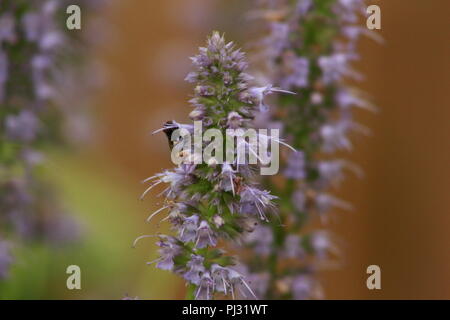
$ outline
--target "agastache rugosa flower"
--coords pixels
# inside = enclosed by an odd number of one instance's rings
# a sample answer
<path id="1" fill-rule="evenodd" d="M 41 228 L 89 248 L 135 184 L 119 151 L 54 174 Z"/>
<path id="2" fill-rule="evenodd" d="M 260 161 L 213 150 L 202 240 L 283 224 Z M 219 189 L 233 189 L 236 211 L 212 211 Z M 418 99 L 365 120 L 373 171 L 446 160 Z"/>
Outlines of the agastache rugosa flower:
<path id="1" fill-rule="evenodd" d="M 280 221 L 263 224 L 245 238 L 247 245 L 253 253 L 247 262 L 246 274 L 257 279 L 258 286 L 266 289 L 262 296 L 266 298 L 285 299 L 301 299 L 322 298 L 322 292 L 314 275 L 317 269 L 333 258 L 339 258 L 340 253 L 331 235 L 323 230 L 306 234 L 303 230 L 306 223 L 316 215 L 324 222 L 333 209 L 351 209 L 349 204 L 329 194 L 330 187 L 340 182 L 344 176 L 344 171 L 349 171 L 361 176 L 359 168 L 347 160 L 329 158 L 332 153 L 339 150 L 352 150 L 349 134 L 353 131 L 367 133 L 367 129 L 352 120 L 352 108 L 357 107 L 373 110 L 373 106 L 359 93 L 345 84 L 344 80 L 349 78 L 358 80 L 362 77 L 352 68 L 351 63 L 358 58 L 356 43 L 361 34 L 372 35 L 363 27 L 358 25 L 358 19 L 365 10 L 364 0 L 258 0 L 258 9 L 250 16 L 259 18 L 267 29 L 267 34 L 259 43 L 255 56 L 262 59 L 262 74 L 276 84 L 298 94 L 280 97 L 268 116 L 261 117 L 264 121 L 260 125 L 266 128 L 281 123 L 288 142 L 301 152 L 295 153 L 286 153 L 283 158 L 282 169 L 285 184 L 275 183 L 266 178 L 267 184 L 280 199 Z"/>
<path id="2" fill-rule="evenodd" d="M 225 251 L 218 248 L 219 241 L 241 240 L 244 231 L 252 220 L 268 220 L 267 216 L 274 207 L 273 200 L 276 198 L 267 191 L 258 188 L 255 182 L 253 169 L 259 165 L 239 164 L 235 153 L 233 162 L 220 163 L 213 157 L 200 163 L 192 162 L 181 163 L 175 168 L 148 178 L 144 181 L 151 184 L 144 195 L 159 184 L 167 185 L 162 194 L 165 198 L 163 207 L 150 215 L 148 221 L 159 217 L 163 221 L 169 221 L 176 233 L 172 236 L 160 235 L 158 243 L 160 257 L 154 262 L 158 268 L 171 271 L 182 276 L 190 287 L 191 298 L 200 299 L 212 299 L 216 294 L 255 298 L 255 294 L 235 265 L 235 259 L 226 255 Z M 264 104 L 264 97 L 269 94 L 282 91 L 271 86 L 259 87 L 250 87 L 249 80 L 253 78 L 244 72 L 248 68 L 244 54 L 231 43 L 226 43 L 223 36 L 215 31 L 207 42 L 207 46 L 200 48 L 200 53 L 191 59 L 195 68 L 186 78 L 187 81 L 195 84 L 194 95 L 190 102 L 194 109 L 190 113 L 191 119 L 202 123 L 202 129 L 216 129 L 223 133 L 228 129 L 250 128 L 254 115 Z M 161 130 L 170 136 L 173 130 L 184 129 L 191 135 L 195 129 L 193 125 L 168 121 Z M 183 151 L 185 159 L 192 156 L 189 149 Z M 175 149 L 180 141 L 170 144 Z M 246 147 L 247 156 L 252 151 Z"/>

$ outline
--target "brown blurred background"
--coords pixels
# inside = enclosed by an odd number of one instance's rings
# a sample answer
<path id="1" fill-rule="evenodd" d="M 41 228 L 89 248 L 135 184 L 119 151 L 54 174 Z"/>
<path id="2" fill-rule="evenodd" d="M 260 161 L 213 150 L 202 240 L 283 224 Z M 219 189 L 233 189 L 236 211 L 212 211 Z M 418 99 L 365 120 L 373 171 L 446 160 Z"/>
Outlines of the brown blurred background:
<path id="1" fill-rule="evenodd" d="M 383 46 L 364 39 L 361 45 L 361 61 L 357 67 L 367 77 L 360 87 L 372 96 L 381 111 L 376 114 L 358 113 L 358 118 L 373 131 L 372 137 L 356 137 L 355 151 L 347 156 L 362 167 L 367 174 L 363 180 L 349 177 L 339 195 L 355 205 L 354 212 L 337 214 L 331 227 L 343 240 L 346 260 L 342 268 L 324 273 L 322 278 L 327 298 L 413 299 L 450 298 L 450 199 L 447 194 L 450 190 L 450 32 L 450 0 L 368 0 L 369 4 L 379 4 L 382 10 L 382 35 L 386 41 Z M 237 10 L 238 1 L 214 0 L 177 0 L 155 1 L 128 0 L 118 2 L 106 16 L 110 24 L 108 41 L 99 48 L 98 57 L 105 65 L 105 85 L 98 99 L 99 137 L 93 151 L 83 156 L 93 171 L 102 171 L 110 185 L 122 185 L 132 192 L 122 195 L 136 201 L 142 188 L 138 181 L 172 165 L 163 135 L 150 136 L 150 132 L 160 127 L 163 122 L 171 119 L 184 120 L 189 111 L 187 101 L 191 88 L 182 81 L 189 70 L 189 60 L 211 29 L 227 32 L 228 38 L 241 39 L 239 32 L 247 28 L 242 11 Z M 155 228 L 144 224 L 145 216 L 158 205 L 149 197 L 143 204 L 136 206 L 136 212 L 123 212 L 132 225 L 140 224 L 136 234 L 155 232 Z M 366 267 L 372 264 L 380 265 L 382 272 L 382 290 L 369 291 L 366 287 Z M 151 271 L 144 266 L 140 273 L 151 272 L 154 277 L 166 277 L 179 289 L 160 297 L 183 298 L 183 284 L 163 271 Z M 147 258 L 154 255 L 149 248 L 151 241 L 135 251 L 128 251 L 134 262 L 145 264 Z M 151 277 L 139 283 L 141 293 L 152 286 Z M 158 298 L 158 294 L 154 293 L 141 298 Z M 121 238 L 119 233 L 115 241 L 129 241 Z"/>

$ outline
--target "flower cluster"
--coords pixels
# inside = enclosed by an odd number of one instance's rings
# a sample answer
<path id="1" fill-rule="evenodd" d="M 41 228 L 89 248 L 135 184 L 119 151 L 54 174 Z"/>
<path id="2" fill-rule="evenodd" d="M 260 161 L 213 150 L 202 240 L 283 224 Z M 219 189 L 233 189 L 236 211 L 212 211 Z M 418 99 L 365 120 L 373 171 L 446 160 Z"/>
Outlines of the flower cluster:
<path id="1" fill-rule="evenodd" d="M 7 267 L 12 264 L 11 244 L 25 240 L 40 240 L 57 245 L 73 240 L 78 237 L 78 228 L 76 223 L 67 215 L 55 195 L 53 188 L 43 177 L 39 166 L 45 159 L 42 151 L 45 147 L 59 143 L 62 137 L 61 123 L 64 116 L 55 101 L 60 93 L 54 81 L 54 74 L 63 72 L 62 56 L 63 48 L 72 44 L 64 30 L 65 22 L 61 11 L 63 2 L 55 0 L 6 0 L 0 2 L 0 278 L 7 276 Z"/>
<path id="2" fill-rule="evenodd" d="M 256 220 L 267 220 L 274 207 L 273 200 L 276 198 L 267 191 L 258 188 L 255 182 L 254 171 L 260 165 L 238 164 L 236 152 L 232 161 L 221 163 L 213 157 L 200 162 L 186 161 L 175 168 L 153 176 L 144 181 L 152 183 L 143 195 L 159 184 L 168 185 L 162 193 L 165 197 L 164 206 L 152 214 L 149 220 L 166 211 L 166 216 L 162 219 L 170 222 L 175 232 L 174 236 L 158 235 L 158 243 L 160 256 L 155 262 L 158 268 L 171 271 L 182 276 L 190 287 L 191 298 L 202 299 L 212 299 L 217 294 L 254 298 L 255 294 L 250 288 L 234 259 L 226 255 L 224 250 L 217 248 L 221 240 L 241 240 L 245 231 L 252 227 Z M 224 134 L 227 129 L 248 128 L 252 126 L 252 121 L 256 111 L 264 108 L 264 99 L 266 95 L 280 90 L 270 86 L 262 87 L 250 87 L 249 82 L 252 78 L 244 72 L 248 66 L 244 59 L 245 55 L 231 43 L 227 43 L 218 32 L 214 32 L 198 55 L 191 59 L 196 70 L 188 74 L 185 80 L 195 84 L 194 97 L 189 101 L 193 107 L 189 117 L 194 121 L 201 121 L 203 130 L 216 129 Z M 181 128 L 192 134 L 196 126 L 169 121 L 161 130 L 170 136 L 173 130 Z M 192 160 L 193 153 L 189 150 L 182 150 L 183 158 Z M 247 157 L 252 150 L 250 144 L 246 150 Z"/>
<path id="3" fill-rule="evenodd" d="M 262 73 L 274 83 L 280 84 L 284 89 L 294 91 L 297 95 L 284 96 L 278 99 L 274 110 L 270 110 L 270 116 L 262 116 L 261 126 L 268 127 L 281 124 L 288 142 L 301 152 L 283 154 L 283 182 L 266 180 L 273 193 L 280 198 L 280 221 L 273 221 L 260 226 L 245 240 L 252 253 L 247 264 L 247 273 L 257 278 L 258 286 L 266 288 L 263 297 L 270 298 L 302 299 L 321 298 L 322 293 L 314 274 L 317 269 L 334 259 L 339 259 L 340 254 L 333 238 L 328 232 L 322 230 L 310 233 L 304 231 L 305 224 L 314 216 L 319 216 L 324 222 L 332 209 L 351 209 L 349 204 L 331 195 L 329 190 L 343 179 L 345 172 L 361 173 L 357 166 L 346 160 L 331 158 L 332 153 L 341 150 L 351 150 L 352 146 L 349 135 L 352 131 L 367 133 L 367 129 L 352 119 L 352 107 L 373 109 L 372 105 L 356 90 L 345 84 L 344 80 L 349 78 L 358 80 L 362 77 L 352 68 L 351 63 L 358 58 L 356 43 L 360 35 L 369 34 L 368 30 L 358 24 L 360 15 L 365 11 L 364 0 L 258 0 L 258 10 L 251 16 L 259 18 L 268 33 L 259 43 L 257 57 L 263 57 Z"/>

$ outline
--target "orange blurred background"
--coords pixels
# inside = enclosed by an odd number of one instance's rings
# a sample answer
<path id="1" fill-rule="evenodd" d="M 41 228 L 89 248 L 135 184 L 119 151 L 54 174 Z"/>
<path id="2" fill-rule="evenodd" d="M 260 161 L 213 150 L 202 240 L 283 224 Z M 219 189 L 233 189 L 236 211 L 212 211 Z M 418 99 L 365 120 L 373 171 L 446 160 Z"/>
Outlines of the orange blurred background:
<path id="1" fill-rule="evenodd" d="M 450 125 L 450 27 L 449 22 L 450 2 L 445 0 L 371 0 L 367 3 L 379 4 L 382 10 L 382 35 L 385 40 L 384 46 L 365 39 L 360 45 L 361 59 L 357 67 L 367 78 L 359 87 L 370 94 L 380 110 L 377 114 L 357 113 L 361 122 L 373 130 L 372 137 L 356 137 L 354 152 L 345 155 L 366 171 L 364 179 L 349 177 L 338 195 L 354 204 L 354 212 L 337 213 L 329 227 L 342 238 L 345 263 L 341 268 L 325 272 L 320 276 L 328 299 L 450 299 L 450 199 L 447 194 L 450 190 Z M 137 203 L 142 187 L 138 181 L 171 166 L 167 143 L 163 135 L 149 135 L 167 120 L 185 120 L 189 111 L 188 96 L 192 89 L 183 79 L 191 67 L 188 57 L 193 55 L 212 29 L 227 32 L 228 39 L 237 39 L 240 45 L 248 23 L 239 7 L 245 1 L 207 0 L 177 0 L 155 1 L 128 0 L 118 2 L 105 16 L 109 24 L 108 39 L 97 52 L 97 57 L 105 66 L 105 83 L 96 102 L 98 125 L 95 146 L 75 160 L 86 163 L 88 170 L 100 172 L 110 185 L 123 186 L 123 201 L 136 202 L 135 212 L 122 212 L 121 222 L 129 218 L 128 234 L 132 234 L 136 225 L 135 235 L 158 232 L 154 226 L 144 224 L 147 214 L 157 207 L 155 197 L 150 195 L 144 203 Z M 153 256 L 155 248 L 150 242 L 142 243 L 135 251 L 131 250 L 120 259 L 131 259 L 136 264 L 135 290 L 144 298 L 183 298 L 184 285 L 177 278 L 144 265 Z M 380 265 L 382 273 L 382 290 L 369 291 L 366 286 L 366 267 L 372 264 Z M 145 293 L 162 277 L 175 289 L 163 295 Z M 132 239 L 118 233 L 114 239 L 128 247 Z M 103 217 L 107 228 L 107 219 L 116 219 L 105 212 Z M 143 280 L 137 275 L 152 274 Z"/>

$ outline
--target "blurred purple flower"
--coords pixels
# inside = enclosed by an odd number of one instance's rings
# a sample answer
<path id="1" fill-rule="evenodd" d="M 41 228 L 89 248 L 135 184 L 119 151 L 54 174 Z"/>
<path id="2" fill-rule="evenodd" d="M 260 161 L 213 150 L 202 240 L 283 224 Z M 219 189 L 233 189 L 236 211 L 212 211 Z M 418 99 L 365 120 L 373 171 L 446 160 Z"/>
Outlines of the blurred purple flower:
<path id="1" fill-rule="evenodd" d="M 0 43 L 5 42 L 14 43 L 16 40 L 16 29 L 15 31 L 16 26 L 15 19 L 11 13 L 6 13 L 0 16 Z"/>
<path id="2" fill-rule="evenodd" d="M 258 274 L 268 271 L 270 287 L 265 297 L 304 299 L 321 298 L 322 294 L 315 278 L 316 263 L 322 262 L 338 251 L 331 236 L 322 230 L 307 236 L 303 234 L 306 223 L 314 216 L 324 219 L 329 212 L 335 208 L 347 210 L 352 209 L 349 204 L 329 194 L 328 189 L 341 181 L 344 176 L 343 170 L 348 170 L 360 177 L 361 173 L 356 166 L 344 160 L 329 159 L 330 154 L 342 150 L 351 150 L 350 132 L 368 134 L 367 128 L 355 122 L 352 117 L 352 108 L 356 107 L 372 110 L 376 109 L 362 95 L 344 83 L 345 79 L 361 80 L 362 76 L 352 69 L 352 64 L 359 56 L 356 50 L 356 41 L 363 35 L 368 35 L 377 40 L 371 33 L 356 24 L 365 10 L 364 0 L 335 0 L 322 3 L 310 0 L 287 1 L 283 0 L 257 0 L 258 6 L 249 17 L 260 18 L 265 25 L 267 33 L 258 43 L 258 61 L 261 66 L 261 78 L 279 84 L 283 89 L 292 91 L 298 94 L 274 100 L 274 110 L 257 118 L 258 126 L 268 126 L 273 123 L 279 123 L 291 144 L 301 152 L 287 154 L 282 163 L 283 179 L 265 179 L 266 187 L 280 197 L 281 208 L 279 221 L 269 221 L 264 228 L 273 234 L 253 234 L 254 238 L 247 246 L 251 253 L 247 267 L 247 274 Z M 255 243 L 266 243 L 262 240 L 277 239 L 271 249 L 262 251 Z M 286 263 L 286 258 L 295 260 Z"/>
<path id="3" fill-rule="evenodd" d="M 10 244 L 3 240 L 0 240 L 0 280 L 8 277 L 10 267 L 13 262 L 13 258 L 10 251 Z"/>
<path id="4" fill-rule="evenodd" d="M 244 239 L 247 244 L 251 245 L 253 250 L 259 255 L 266 256 L 270 254 L 272 250 L 273 241 L 273 237 L 272 230 L 267 226 L 262 225 L 257 227 L 251 232 L 248 233 Z"/>
<path id="5" fill-rule="evenodd" d="M 308 86 L 308 81 L 310 68 L 309 59 L 301 57 L 296 57 L 293 53 L 289 53 L 284 56 L 283 62 L 284 76 L 281 81 L 281 86 L 286 89 L 303 88 Z"/>
<path id="6" fill-rule="evenodd" d="M 304 179 L 306 177 L 305 168 L 305 162 L 304 153 L 300 151 L 298 152 L 294 152 L 290 153 L 288 158 L 286 167 L 283 173 L 286 178 L 296 180 Z"/>
<path id="7" fill-rule="evenodd" d="M 6 91 L 5 85 L 7 81 L 8 77 L 8 69 L 9 65 L 7 56 L 5 52 L 0 49 L 0 102 L 1 104 L 4 100 L 5 96 L 5 89 Z"/>
<path id="8" fill-rule="evenodd" d="M 6 118 L 5 123 L 6 134 L 7 138 L 13 141 L 25 142 L 28 143 L 36 139 L 39 127 L 39 122 L 36 116 L 33 112 L 27 110 L 23 110 L 20 114 L 16 115 L 11 115 Z"/>

